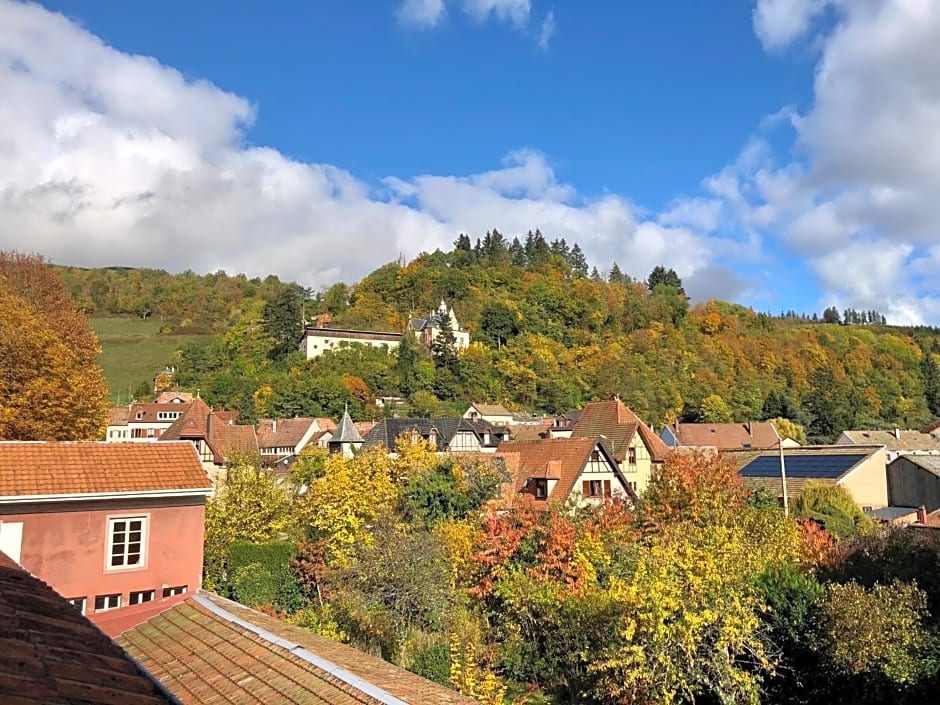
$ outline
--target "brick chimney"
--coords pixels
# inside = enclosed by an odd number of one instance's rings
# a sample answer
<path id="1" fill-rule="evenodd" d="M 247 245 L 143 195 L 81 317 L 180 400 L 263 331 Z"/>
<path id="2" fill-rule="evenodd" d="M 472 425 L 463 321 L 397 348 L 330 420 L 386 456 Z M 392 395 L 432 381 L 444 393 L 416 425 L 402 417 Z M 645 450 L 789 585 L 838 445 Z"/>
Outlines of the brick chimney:
<path id="1" fill-rule="evenodd" d="M 926 524 L 927 518 L 926 506 L 922 505 L 917 508 L 917 523 L 922 524 Z"/>
<path id="2" fill-rule="evenodd" d="M 752 423 L 753 422 L 749 421 L 746 424 L 747 432 L 749 437 L 753 437 L 753 432 Z"/>

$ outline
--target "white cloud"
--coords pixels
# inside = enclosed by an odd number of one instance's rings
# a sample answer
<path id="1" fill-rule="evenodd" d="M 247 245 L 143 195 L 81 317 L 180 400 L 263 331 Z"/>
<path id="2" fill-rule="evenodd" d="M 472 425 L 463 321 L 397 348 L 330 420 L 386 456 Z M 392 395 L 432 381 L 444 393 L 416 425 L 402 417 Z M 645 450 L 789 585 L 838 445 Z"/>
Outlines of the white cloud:
<path id="1" fill-rule="evenodd" d="M 766 49 L 782 49 L 808 32 L 814 19 L 823 12 L 833 0 L 757 0 L 753 15 L 753 24 L 756 33 Z"/>
<path id="2" fill-rule="evenodd" d="M 669 210 L 659 216 L 659 223 L 666 225 L 687 225 L 701 232 L 713 232 L 719 227 L 724 209 L 724 204 L 720 199 L 690 198 L 677 200 L 672 203 Z"/>
<path id="3" fill-rule="evenodd" d="M 405 25 L 423 29 L 435 27 L 442 22 L 446 14 L 444 0 L 403 0 L 396 13 L 400 22 Z"/>
<path id="4" fill-rule="evenodd" d="M 462 0 L 462 10 L 474 20 L 481 23 L 493 16 L 500 21 L 509 22 L 518 29 L 524 29 L 528 24 L 531 11 L 531 5 L 530 0 Z"/>
<path id="5" fill-rule="evenodd" d="M 554 35 L 556 28 L 554 15 L 554 11 L 550 10 L 544 17 L 540 27 L 537 43 L 544 50 L 548 50 L 551 39 Z"/>
<path id="6" fill-rule="evenodd" d="M 707 270 L 715 254 L 728 251 L 728 242 L 702 233 L 690 224 L 644 221 L 629 202 L 615 194 L 589 199 L 558 179 L 546 157 L 534 150 L 513 151 L 499 168 L 471 175 L 430 175 L 385 178 L 381 193 L 349 172 L 327 164 L 298 162 L 271 148 L 248 146 L 244 134 L 255 114 L 250 102 L 203 81 L 192 81 L 152 59 L 119 52 L 60 15 L 34 5 L 0 2 L 0 248 L 42 252 L 55 262 L 88 266 L 123 265 L 211 271 L 219 269 L 262 276 L 272 273 L 319 288 L 339 279 L 353 281 L 398 255 L 449 247 L 460 231 L 478 235 L 495 226 L 511 237 L 539 227 L 549 239 L 563 237 L 581 244 L 590 260 L 603 269 L 615 260 L 631 275 L 644 278 L 657 263 L 673 267 L 684 277 Z"/>

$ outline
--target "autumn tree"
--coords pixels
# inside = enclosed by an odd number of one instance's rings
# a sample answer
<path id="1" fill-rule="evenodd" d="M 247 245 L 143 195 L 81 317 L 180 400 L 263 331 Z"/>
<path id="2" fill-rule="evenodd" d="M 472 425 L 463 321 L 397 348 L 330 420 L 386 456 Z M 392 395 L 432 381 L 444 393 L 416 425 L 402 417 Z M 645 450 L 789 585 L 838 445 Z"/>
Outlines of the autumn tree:
<path id="1" fill-rule="evenodd" d="M 40 256 L 0 252 L 0 360 L 0 438 L 11 440 L 94 440 L 103 433 L 107 416 L 107 385 L 97 361 L 98 341 L 85 316 L 75 309 L 55 272 Z"/>

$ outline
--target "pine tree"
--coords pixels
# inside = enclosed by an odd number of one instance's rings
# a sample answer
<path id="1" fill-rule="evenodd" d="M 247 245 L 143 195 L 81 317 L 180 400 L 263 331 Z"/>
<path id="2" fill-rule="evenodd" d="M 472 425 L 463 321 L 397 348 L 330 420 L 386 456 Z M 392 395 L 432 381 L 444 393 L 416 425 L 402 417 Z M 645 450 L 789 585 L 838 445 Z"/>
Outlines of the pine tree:
<path id="1" fill-rule="evenodd" d="M 577 242 L 571 249 L 568 259 L 574 273 L 583 276 L 587 276 L 588 272 L 588 264 L 583 252 Z"/>

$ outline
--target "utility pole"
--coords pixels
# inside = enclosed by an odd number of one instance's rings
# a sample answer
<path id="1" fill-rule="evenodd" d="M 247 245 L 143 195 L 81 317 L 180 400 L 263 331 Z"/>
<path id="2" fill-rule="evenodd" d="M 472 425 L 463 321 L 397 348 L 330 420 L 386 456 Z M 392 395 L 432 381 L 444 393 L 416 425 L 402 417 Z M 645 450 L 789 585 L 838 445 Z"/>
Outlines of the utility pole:
<path id="1" fill-rule="evenodd" d="M 784 505 L 785 516 L 789 517 L 788 495 L 784 454 L 783 439 L 781 439 L 778 444 L 779 450 L 780 466 L 780 470 L 782 485 L 783 507 Z"/>

